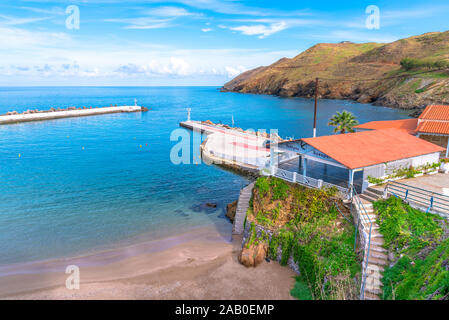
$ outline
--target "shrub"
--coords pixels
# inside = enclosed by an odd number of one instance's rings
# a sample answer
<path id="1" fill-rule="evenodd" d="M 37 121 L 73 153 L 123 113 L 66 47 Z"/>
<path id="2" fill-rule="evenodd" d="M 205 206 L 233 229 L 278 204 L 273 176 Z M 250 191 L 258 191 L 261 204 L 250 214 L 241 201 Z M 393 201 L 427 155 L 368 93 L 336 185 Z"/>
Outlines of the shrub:
<path id="1" fill-rule="evenodd" d="M 277 252 L 280 244 L 280 240 L 279 237 L 273 234 L 269 243 L 269 255 L 271 259 L 276 260 L 277 260 Z"/>
<path id="2" fill-rule="evenodd" d="M 270 190 L 269 178 L 265 177 L 261 177 L 259 178 L 258 178 L 255 184 L 255 186 L 259 192 L 260 196 L 263 197 L 267 195 Z"/>
<path id="3" fill-rule="evenodd" d="M 291 291 L 292 295 L 300 299 L 331 299 L 337 297 L 356 297 L 345 293 L 347 291 L 356 292 L 358 288 L 353 278 L 360 269 L 360 262 L 353 249 L 354 235 L 355 228 L 351 223 L 344 219 L 336 209 L 334 197 L 338 190 L 334 188 L 313 189 L 298 185 L 288 183 L 278 178 L 259 178 L 256 184 L 260 195 L 265 194 L 266 198 L 254 198 L 254 201 L 260 201 L 254 207 L 261 208 L 260 212 L 248 215 L 261 225 L 269 225 L 273 232 L 271 238 L 268 242 L 268 254 L 271 259 L 280 261 L 281 266 L 288 264 L 288 260 L 292 256 L 295 263 L 299 266 L 300 274 L 294 287 Z M 248 242 L 261 241 L 252 239 L 253 231 Z M 278 254 L 279 248 L 281 249 L 279 258 Z"/>
<path id="4" fill-rule="evenodd" d="M 283 180 L 278 178 L 272 178 L 270 182 L 270 186 L 272 187 L 273 196 L 272 200 L 285 200 L 288 196 L 288 192 L 290 188 L 288 184 Z"/>
<path id="5" fill-rule="evenodd" d="M 444 69 L 449 67 L 449 61 L 443 60 L 420 59 L 409 58 L 403 58 L 400 62 L 401 67 L 407 71 L 415 69 L 427 68 L 428 69 Z"/>
<path id="6" fill-rule="evenodd" d="M 439 223 L 441 217 L 431 214 L 427 214 L 419 210 L 415 209 L 404 203 L 401 199 L 395 197 L 391 197 L 386 200 L 379 200 L 374 203 L 374 207 L 378 213 L 378 218 L 379 230 L 384 236 L 386 247 L 399 248 L 407 248 L 407 250 L 412 250 L 417 251 L 430 244 L 441 236 L 443 231 Z"/>
<path id="7" fill-rule="evenodd" d="M 272 225 L 272 221 L 267 217 L 266 217 L 262 211 L 259 211 L 256 217 L 257 222 L 264 226 L 270 226 Z"/>
<path id="8" fill-rule="evenodd" d="M 443 229 L 447 222 L 439 216 L 425 213 L 419 210 L 414 209 L 400 199 L 391 196 L 389 199 L 376 201 L 373 206 L 378 211 L 380 231 L 383 235 L 385 240 L 385 247 L 389 248 L 390 252 L 401 256 L 394 265 L 385 269 L 383 280 L 383 299 L 441 299 L 449 295 L 449 239 L 443 240 Z"/>
<path id="9" fill-rule="evenodd" d="M 310 290 L 308 286 L 298 277 L 296 277 L 296 281 L 294 287 L 291 291 L 291 295 L 296 298 L 300 300 L 313 300 L 313 298 Z"/>
<path id="10" fill-rule="evenodd" d="M 367 179 L 369 183 L 374 184 L 380 184 L 384 183 L 384 180 L 380 178 L 376 178 L 371 176 L 368 176 Z"/>

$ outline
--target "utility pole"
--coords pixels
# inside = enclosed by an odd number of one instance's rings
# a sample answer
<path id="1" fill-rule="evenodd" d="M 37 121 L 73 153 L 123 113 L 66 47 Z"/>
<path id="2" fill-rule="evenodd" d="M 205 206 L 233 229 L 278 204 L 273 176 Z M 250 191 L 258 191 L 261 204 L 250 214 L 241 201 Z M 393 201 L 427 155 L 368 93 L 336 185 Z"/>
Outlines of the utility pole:
<path id="1" fill-rule="evenodd" d="M 317 113 L 317 109 L 318 91 L 318 83 L 319 79 L 317 78 L 316 77 L 315 86 L 315 96 L 314 113 L 314 118 L 313 133 L 313 137 L 316 137 L 316 127 Z"/>

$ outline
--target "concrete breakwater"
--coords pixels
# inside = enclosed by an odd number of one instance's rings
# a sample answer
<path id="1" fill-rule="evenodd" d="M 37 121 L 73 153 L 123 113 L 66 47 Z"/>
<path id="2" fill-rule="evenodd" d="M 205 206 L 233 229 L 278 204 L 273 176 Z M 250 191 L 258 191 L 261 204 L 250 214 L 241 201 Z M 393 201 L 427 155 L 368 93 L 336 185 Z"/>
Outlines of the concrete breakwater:
<path id="1" fill-rule="evenodd" d="M 105 114 L 127 112 L 139 112 L 148 111 L 147 108 L 140 106 L 111 106 L 109 107 L 101 107 L 97 108 L 87 107 L 78 108 L 74 107 L 70 107 L 66 109 L 56 109 L 52 108 L 48 110 L 41 111 L 37 110 L 28 110 L 22 113 L 19 113 L 15 111 L 9 112 L 3 115 L 0 115 L 0 124 L 8 124 L 32 121 L 38 121 L 55 119 L 73 117 L 89 116 Z"/>
<path id="2" fill-rule="evenodd" d="M 180 126 L 198 132 L 207 134 L 207 139 L 202 143 L 200 147 L 203 159 L 208 162 L 221 165 L 246 172 L 258 172 L 261 168 L 265 168 L 270 163 L 270 150 L 267 144 L 274 141 L 279 142 L 284 140 L 275 133 L 270 134 L 260 131 L 254 131 L 231 127 L 223 124 L 215 124 L 210 121 L 196 121 L 188 120 L 180 123 Z"/>

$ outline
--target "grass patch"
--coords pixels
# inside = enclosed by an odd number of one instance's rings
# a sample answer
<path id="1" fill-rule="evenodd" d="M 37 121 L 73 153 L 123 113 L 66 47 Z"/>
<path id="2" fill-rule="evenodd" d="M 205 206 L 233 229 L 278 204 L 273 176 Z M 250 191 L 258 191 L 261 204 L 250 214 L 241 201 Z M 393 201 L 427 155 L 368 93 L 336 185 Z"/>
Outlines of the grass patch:
<path id="1" fill-rule="evenodd" d="M 374 207 L 378 214 L 379 231 L 384 235 L 385 247 L 396 251 L 397 254 L 403 253 L 414 254 L 425 247 L 431 245 L 441 237 L 443 230 L 440 224 L 442 218 L 433 214 L 427 214 L 419 210 L 415 209 L 404 203 L 401 199 L 394 197 L 390 197 L 389 199 L 376 201 Z"/>
<path id="2" fill-rule="evenodd" d="M 439 216 L 422 212 L 411 207 L 396 197 L 390 197 L 389 199 L 376 201 L 374 207 L 378 213 L 379 231 L 384 235 L 386 248 L 398 258 L 393 266 L 385 268 L 383 280 L 383 299 L 394 300 L 405 300 L 448 299 L 449 293 L 449 240 L 446 235 L 447 221 Z"/>
<path id="3" fill-rule="evenodd" d="M 313 300 L 313 297 L 308 286 L 298 277 L 297 276 L 295 284 L 293 288 L 290 293 L 294 297 L 300 300 Z"/>

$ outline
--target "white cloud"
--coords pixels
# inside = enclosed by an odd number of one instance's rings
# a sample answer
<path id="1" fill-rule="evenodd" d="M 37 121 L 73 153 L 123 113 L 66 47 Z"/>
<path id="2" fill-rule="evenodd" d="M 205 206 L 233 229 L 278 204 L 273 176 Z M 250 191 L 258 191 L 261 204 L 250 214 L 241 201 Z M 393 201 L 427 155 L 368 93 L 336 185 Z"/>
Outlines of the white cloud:
<path id="1" fill-rule="evenodd" d="M 120 66 L 119 68 L 115 70 L 118 73 L 130 75 L 161 75 L 181 76 L 185 76 L 193 73 L 188 63 L 182 59 L 174 57 L 170 57 L 169 61 L 163 62 L 159 60 L 154 60 L 147 64 L 142 65 L 130 64 Z"/>
<path id="2" fill-rule="evenodd" d="M 170 23 L 173 19 L 161 19 L 150 17 L 140 17 L 138 18 L 116 19 L 106 19 L 103 21 L 110 22 L 114 22 L 118 23 L 127 24 L 122 28 L 127 29 L 153 29 L 166 28 L 172 25 Z"/>
<path id="3" fill-rule="evenodd" d="M 66 45 L 70 41 L 70 37 L 67 33 L 59 32 L 51 32 L 35 31 L 31 31 L 24 29 L 12 27 L 2 27 L 0 24 L 0 46 L 9 50 L 16 49 L 27 50 L 33 50 L 34 46 L 45 47 L 58 46 L 62 46 Z"/>
<path id="4" fill-rule="evenodd" d="M 173 22 L 177 19 L 183 17 L 192 16 L 201 16 L 201 14 L 194 13 L 190 12 L 183 8 L 170 6 L 164 6 L 155 8 L 145 11 L 145 16 L 139 17 L 129 18 L 125 18 L 105 19 L 104 21 L 108 22 L 112 22 L 121 23 L 125 24 L 124 29 L 157 29 L 170 27 L 174 26 Z"/>
<path id="5" fill-rule="evenodd" d="M 319 39 L 330 39 L 334 41 L 342 41 L 365 42 L 372 42 L 387 43 L 392 42 L 398 40 L 398 37 L 396 37 L 379 33 L 374 33 L 369 31 L 365 32 L 354 31 L 348 30 L 336 30 L 329 33 L 325 34 L 316 35 L 315 37 Z"/>
<path id="6" fill-rule="evenodd" d="M 233 78 L 246 71 L 248 70 L 244 67 L 243 66 L 233 67 L 226 66 L 225 68 L 227 75 L 229 78 Z"/>
<path id="7" fill-rule="evenodd" d="M 209 32 L 213 30 L 214 29 L 208 28 L 204 28 L 200 30 L 203 32 Z"/>
<path id="8" fill-rule="evenodd" d="M 21 25 L 30 23 L 37 22 L 49 19 L 48 17 L 32 18 L 20 18 L 3 15 L 0 15 L 0 24 L 3 25 Z"/>
<path id="9" fill-rule="evenodd" d="M 163 17 L 179 17 L 195 15 L 192 13 L 183 8 L 170 6 L 163 6 L 165 7 L 160 7 L 149 10 L 147 12 L 149 15 Z"/>
<path id="10" fill-rule="evenodd" d="M 214 84 L 219 85 L 249 68 L 269 64 L 285 55 L 285 52 L 277 52 L 266 49 L 225 48 L 213 49 L 202 48 L 196 49 L 185 49 L 174 44 L 164 45 L 123 38 L 118 42 L 100 41 L 96 38 L 90 39 L 80 38 L 75 34 L 60 32 L 49 32 L 13 27 L 0 26 L 0 46 L 6 49 L 0 51 L 0 83 L 7 85 L 15 84 L 68 85 L 76 85 L 82 83 L 95 85 L 124 84 L 182 84 Z"/>
<path id="11" fill-rule="evenodd" d="M 273 23 L 268 26 L 260 24 L 261 25 L 243 26 L 233 27 L 229 27 L 230 30 L 237 31 L 241 32 L 242 34 L 249 35 L 258 35 L 258 38 L 262 39 L 273 34 L 281 31 L 287 28 L 287 24 L 283 21 L 278 23 Z"/>
<path id="12" fill-rule="evenodd" d="M 66 14 L 64 9 L 61 7 L 55 7 L 47 9 L 38 8 L 32 7 L 27 7 L 24 6 L 20 7 L 17 8 L 21 9 L 26 10 L 37 13 L 41 13 L 53 15 L 64 15 Z"/>

